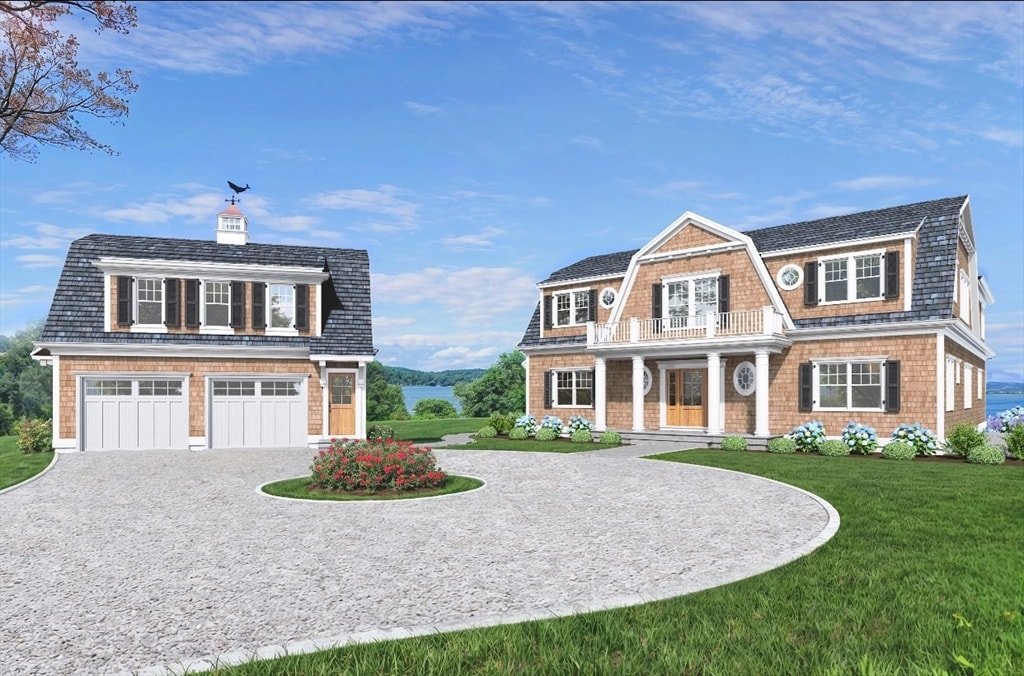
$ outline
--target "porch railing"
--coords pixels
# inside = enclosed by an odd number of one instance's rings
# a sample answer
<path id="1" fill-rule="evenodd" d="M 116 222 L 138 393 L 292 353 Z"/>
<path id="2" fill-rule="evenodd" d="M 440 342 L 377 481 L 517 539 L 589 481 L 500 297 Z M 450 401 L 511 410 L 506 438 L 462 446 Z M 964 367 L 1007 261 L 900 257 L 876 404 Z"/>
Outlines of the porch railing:
<path id="1" fill-rule="evenodd" d="M 784 333 L 782 317 L 771 305 L 755 310 L 708 314 L 695 317 L 675 318 L 636 318 L 608 323 L 589 323 L 587 329 L 587 345 L 609 345 L 635 343 L 706 339 L 720 337 L 771 335 L 780 335 Z"/>

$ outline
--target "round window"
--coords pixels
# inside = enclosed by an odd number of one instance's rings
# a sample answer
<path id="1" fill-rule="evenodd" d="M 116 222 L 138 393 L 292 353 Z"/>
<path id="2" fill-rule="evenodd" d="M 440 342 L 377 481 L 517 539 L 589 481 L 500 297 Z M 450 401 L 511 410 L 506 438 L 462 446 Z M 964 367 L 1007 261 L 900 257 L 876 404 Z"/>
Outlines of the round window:
<path id="1" fill-rule="evenodd" d="M 645 397 L 650 391 L 652 386 L 653 378 L 651 370 L 648 367 L 644 366 L 643 371 L 643 387 Z"/>
<path id="2" fill-rule="evenodd" d="M 616 290 L 610 287 L 605 289 L 601 292 L 600 299 L 601 305 L 606 309 L 611 308 L 615 301 L 616 297 Z"/>
<path id="3" fill-rule="evenodd" d="M 743 396 L 747 396 L 754 392 L 756 387 L 756 373 L 754 365 L 750 362 L 744 361 L 737 365 L 734 371 L 733 381 L 736 391 Z"/>
<path id="4" fill-rule="evenodd" d="M 779 272 L 777 276 L 777 280 L 780 286 L 785 290 L 792 290 L 796 288 L 801 284 L 803 275 L 802 269 L 798 266 L 793 264 L 786 264 Z"/>

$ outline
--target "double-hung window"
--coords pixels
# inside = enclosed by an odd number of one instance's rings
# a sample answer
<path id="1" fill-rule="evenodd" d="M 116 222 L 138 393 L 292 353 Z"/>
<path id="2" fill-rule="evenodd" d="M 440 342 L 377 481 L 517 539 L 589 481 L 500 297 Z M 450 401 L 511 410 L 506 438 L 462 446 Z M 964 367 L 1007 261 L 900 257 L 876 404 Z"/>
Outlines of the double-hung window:
<path id="1" fill-rule="evenodd" d="M 719 281 L 717 276 L 709 276 L 665 282 L 664 287 L 667 328 L 685 328 L 703 326 L 706 321 L 704 317 L 718 312 L 718 295 Z"/>
<path id="2" fill-rule="evenodd" d="M 163 324 L 163 280 L 156 278 L 137 278 L 136 283 L 136 299 L 137 305 L 136 312 L 137 324 L 151 326 Z"/>
<path id="3" fill-rule="evenodd" d="M 295 312 L 295 297 L 293 284 L 269 284 L 270 302 L 270 328 L 290 329 L 294 328 Z"/>
<path id="4" fill-rule="evenodd" d="M 205 326 L 228 327 L 230 314 L 230 282 L 220 281 L 209 281 L 204 283 L 205 289 Z"/>
<path id="5" fill-rule="evenodd" d="M 883 275 L 884 255 L 880 251 L 867 254 L 827 258 L 821 261 L 823 292 L 822 302 L 827 303 L 860 300 L 879 299 L 883 297 Z"/>
<path id="6" fill-rule="evenodd" d="M 596 290 L 582 289 L 555 293 L 551 296 L 549 309 L 550 313 L 551 327 L 562 327 L 584 325 L 596 319 Z"/>
<path id="7" fill-rule="evenodd" d="M 855 361 L 851 362 L 821 362 L 816 364 L 817 376 L 815 381 L 817 408 L 825 410 L 882 410 L 884 393 L 883 380 L 883 363 L 879 361 Z"/>
<path id="8" fill-rule="evenodd" d="M 554 372 L 555 406 L 564 406 L 589 407 L 593 405 L 593 371 L 583 369 L 579 370 L 560 370 Z"/>

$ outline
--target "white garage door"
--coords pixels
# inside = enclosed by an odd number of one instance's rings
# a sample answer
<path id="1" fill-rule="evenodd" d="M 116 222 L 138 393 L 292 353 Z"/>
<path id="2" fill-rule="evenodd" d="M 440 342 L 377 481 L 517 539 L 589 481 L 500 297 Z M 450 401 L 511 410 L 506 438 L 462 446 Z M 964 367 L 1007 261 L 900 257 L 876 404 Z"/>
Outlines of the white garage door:
<path id="1" fill-rule="evenodd" d="M 211 448 L 303 447 L 307 445 L 307 398 L 304 379 L 260 379 L 217 379 L 212 381 L 211 409 Z"/>
<path id="2" fill-rule="evenodd" d="M 182 379 L 139 378 L 85 378 L 83 384 L 83 422 L 84 450 L 188 449 L 188 409 Z"/>

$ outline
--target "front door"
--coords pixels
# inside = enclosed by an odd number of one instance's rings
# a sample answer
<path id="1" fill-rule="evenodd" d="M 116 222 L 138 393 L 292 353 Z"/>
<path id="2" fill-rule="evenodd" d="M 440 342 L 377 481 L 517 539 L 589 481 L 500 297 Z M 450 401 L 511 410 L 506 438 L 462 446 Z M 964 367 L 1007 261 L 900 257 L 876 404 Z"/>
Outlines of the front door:
<path id="1" fill-rule="evenodd" d="M 707 423 L 706 398 L 706 372 L 702 369 L 674 369 L 666 372 L 666 425 L 680 427 L 705 427 Z"/>
<path id="2" fill-rule="evenodd" d="M 354 403 L 355 383 L 355 373 L 330 373 L 329 378 L 329 434 L 333 436 L 353 436 L 355 432 L 355 407 Z"/>

